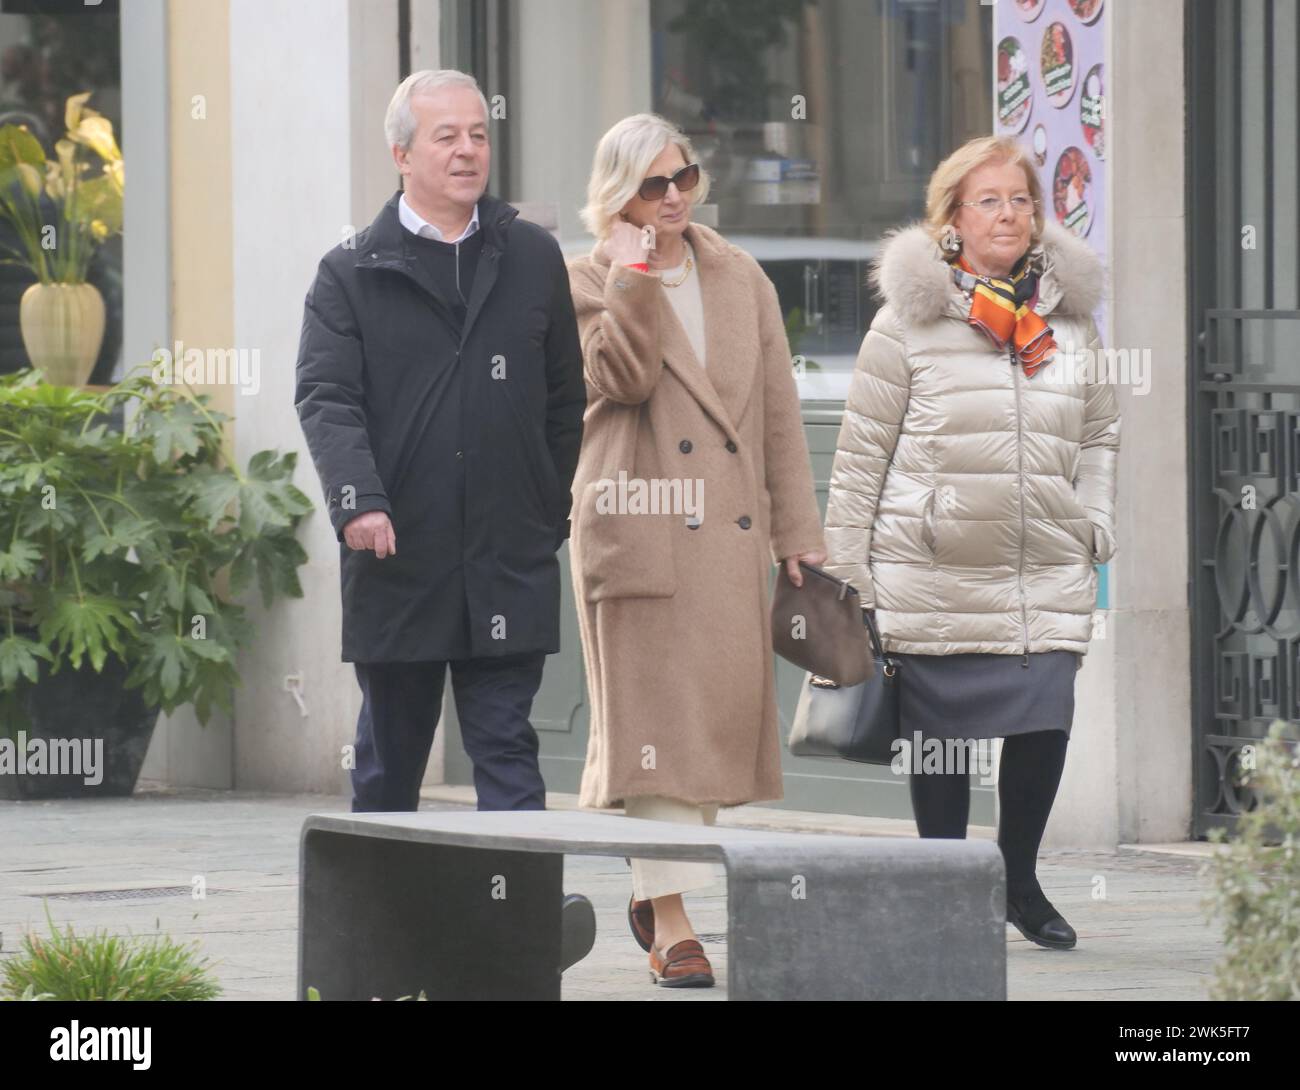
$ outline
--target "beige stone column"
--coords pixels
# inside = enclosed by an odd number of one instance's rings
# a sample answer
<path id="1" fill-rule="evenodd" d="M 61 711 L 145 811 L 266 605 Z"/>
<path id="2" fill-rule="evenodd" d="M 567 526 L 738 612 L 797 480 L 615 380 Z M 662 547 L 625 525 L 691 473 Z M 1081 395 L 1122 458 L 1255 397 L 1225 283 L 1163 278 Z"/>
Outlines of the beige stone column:
<path id="1" fill-rule="evenodd" d="M 1127 383 L 1115 388 L 1123 416 L 1118 491 L 1118 552 L 1109 564 L 1110 604 L 1076 684 L 1077 711 L 1065 776 L 1045 839 L 1048 845 L 1082 847 L 1183 840 L 1190 836 L 1192 785 L 1188 506 L 1186 282 L 1184 172 L 1185 87 L 1182 0 L 1111 0 L 1106 4 L 1107 57 L 1105 66 L 1109 283 L 1107 292 L 1108 346 L 1150 355 L 1149 392 Z M 1159 27 L 1160 49 L 1150 49 L 1152 27 Z"/>

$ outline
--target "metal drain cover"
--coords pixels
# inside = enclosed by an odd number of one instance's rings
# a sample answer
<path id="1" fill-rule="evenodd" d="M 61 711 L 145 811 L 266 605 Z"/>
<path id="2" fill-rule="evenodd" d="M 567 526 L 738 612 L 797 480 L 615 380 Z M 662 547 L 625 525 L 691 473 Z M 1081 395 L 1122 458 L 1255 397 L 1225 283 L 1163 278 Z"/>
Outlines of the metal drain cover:
<path id="1" fill-rule="evenodd" d="M 150 900 L 190 895 L 192 891 L 192 886 L 169 886 L 161 887 L 60 892 L 29 895 L 58 900 L 86 901 Z"/>

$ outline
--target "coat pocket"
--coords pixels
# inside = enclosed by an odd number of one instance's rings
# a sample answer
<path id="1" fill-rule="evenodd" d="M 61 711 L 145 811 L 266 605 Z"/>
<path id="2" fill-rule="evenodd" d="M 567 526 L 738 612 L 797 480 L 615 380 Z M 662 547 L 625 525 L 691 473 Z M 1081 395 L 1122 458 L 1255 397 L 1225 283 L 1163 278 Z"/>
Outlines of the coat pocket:
<path id="1" fill-rule="evenodd" d="M 1067 527 L 1073 536 L 1079 539 L 1088 551 L 1089 555 L 1093 555 L 1095 551 L 1094 540 L 1095 542 L 1096 527 L 1089 517 L 1086 510 L 1078 499 L 1073 487 L 1067 487 L 1070 512 L 1066 519 Z"/>
<path id="2" fill-rule="evenodd" d="M 517 424 L 518 441 L 528 449 L 520 451 L 527 476 L 534 484 L 528 495 L 545 524 L 555 526 L 560 520 L 560 512 L 568 506 L 568 497 L 562 495 L 557 474 L 542 422 L 535 417 L 531 418 L 517 402 L 517 387 L 506 384 L 505 394 Z"/>
<path id="3" fill-rule="evenodd" d="M 1078 495 L 1073 485 L 1067 481 L 1064 484 L 1064 490 L 1067 500 L 1067 505 L 1070 509 L 1070 513 L 1069 517 L 1085 519 L 1088 517 L 1086 511 L 1078 497 Z"/>
<path id="4" fill-rule="evenodd" d="M 1105 564 L 1111 560 L 1116 550 L 1115 542 L 1109 533 L 1101 529 L 1094 522 L 1093 527 L 1093 538 L 1092 555 L 1094 564 Z"/>
<path id="5" fill-rule="evenodd" d="M 671 515 L 624 512 L 619 510 L 617 487 L 594 480 L 585 486 L 574 521 L 572 562 L 580 569 L 586 601 L 625 598 L 670 598 L 676 593 L 677 583 L 673 560 Z"/>
<path id="6" fill-rule="evenodd" d="M 937 493 L 933 488 L 927 496 L 922 522 L 922 541 L 933 557 L 936 553 L 935 522 L 935 508 Z"/>

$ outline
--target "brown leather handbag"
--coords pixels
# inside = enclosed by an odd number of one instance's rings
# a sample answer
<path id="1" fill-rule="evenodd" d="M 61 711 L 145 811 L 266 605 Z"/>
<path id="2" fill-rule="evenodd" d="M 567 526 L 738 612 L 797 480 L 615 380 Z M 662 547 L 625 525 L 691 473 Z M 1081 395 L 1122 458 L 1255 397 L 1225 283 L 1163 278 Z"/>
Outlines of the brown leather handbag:
<path id="1" fill-rule="evenodd" d="M 873 657 L 857 590 L 847 583 L 814 566 L 800 562 L 804 585 L 799 589 L 791 583 L 784 563 L 780 564 L 773 596 L 771 616 L 773 649 L 783 658 L 813 674 L 842 686 L 854 686 L 870 678 L 874 671 Z"/>

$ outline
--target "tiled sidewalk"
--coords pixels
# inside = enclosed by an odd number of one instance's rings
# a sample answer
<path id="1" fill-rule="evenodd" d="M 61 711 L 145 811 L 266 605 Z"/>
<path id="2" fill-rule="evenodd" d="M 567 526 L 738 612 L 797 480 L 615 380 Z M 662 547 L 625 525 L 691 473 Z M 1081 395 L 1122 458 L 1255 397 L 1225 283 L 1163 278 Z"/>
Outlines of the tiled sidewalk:
<path id="1" fill-rule="evenodd" d="M 212 958 L 226 999 L 292 999 L 296 971 L 298 842 L 306 814 L 349 810 L 343 797 L 153 789 L 144 784 L 131 800 L 0 803 L 0 958 L 13 953 L 26 926 L 47 932 L 42 897 L 58 925 L 148 935 L 157 925 L 178 940 L 199 939 L 202 953 Z M 1206 923 L 1200 905 L 1209 881 L 1198 874 L 1205 845 L 1189 844 L 1164 851 L 1127 849 L 1111 854 L 1057 851 L 1042 854 L 1039 873 L 1045 891 L 1080 934 L 1079 947 L 1067 953 L 1040 949 L 1008 928 L 1008 993 L 1013 1000 L 1134 998 L 1156 1000 L 1203 1000 L 1220 944 L 1217 930 Z M 715 887 L 687 897 L 688 908 L 720 984 L 708 990 L 663 990 L 650 984 L 646 958 L 628 933 L 625 916 L 631 874 L 622 859 L 571 856 L 566 862 L 566 892 L 586 893 L 597 910 L 598 934 L 593 953 L 565 974 L 564 998 L 699 1001 L 726 999 L 725 888 L 720 864 Z M 723 823 L 869 835 L 912 835 L 911 824 L 747 807 L 723 813 Z M 460 808 L 466 795 L 461 788 L 427 791 L 423 809 Z M 58 894 L 134 890 L 125 897 L 67 898 Z M 190 892 L 199 877 L 206 883 L 206 898 L 194 899 Z M 548 803 L 557 809 L 572 806 L 572 797 L 556 796 Z M 158 895 L 159 887 L 174 887 L 179 894 Z"/>

